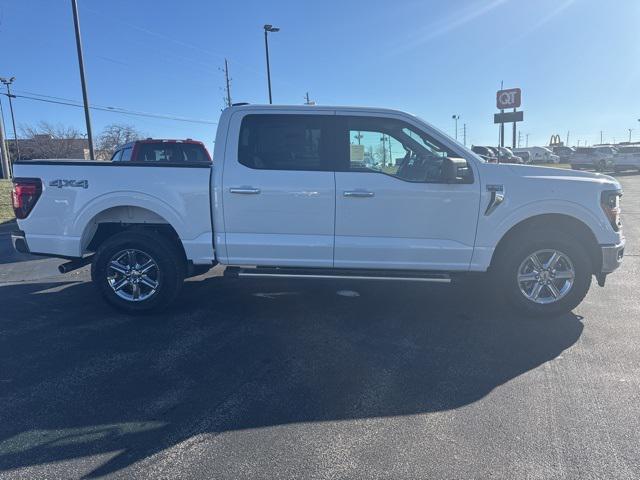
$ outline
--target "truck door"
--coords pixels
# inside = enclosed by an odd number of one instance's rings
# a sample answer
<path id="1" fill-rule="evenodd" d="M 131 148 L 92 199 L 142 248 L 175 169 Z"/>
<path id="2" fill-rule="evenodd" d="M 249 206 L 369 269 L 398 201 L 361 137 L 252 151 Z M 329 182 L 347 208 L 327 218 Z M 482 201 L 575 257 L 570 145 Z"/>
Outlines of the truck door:
<path id="1" fill-rule="evenodd" d="M 421 130 L 399 119 L 370 116 L 338 116 L 341 124 L 339 135 L 342 147 L 341 166 L 336 173 L 336 236 L 334 267 L 441 270 L 467 270 L 471 261 L 474 245 L 480 198 L 479 182 L 468 164 L 469 174 L 468 183 L 448 184 L 441 181 L 441 167 L 443 156 L 459 157 Z"/>
<path id="2" fill-rule="evenodd" d="M 331 141 L 333 111 L 322 114 L 282 114 L 237 112 L 231 119 L 224 164 L 222 193 L 226 250 L 229 264 L 246 265 L 327 267 L 333 266 L 335 203 L 335 175 L 333 170 L 335 143 Z"/>

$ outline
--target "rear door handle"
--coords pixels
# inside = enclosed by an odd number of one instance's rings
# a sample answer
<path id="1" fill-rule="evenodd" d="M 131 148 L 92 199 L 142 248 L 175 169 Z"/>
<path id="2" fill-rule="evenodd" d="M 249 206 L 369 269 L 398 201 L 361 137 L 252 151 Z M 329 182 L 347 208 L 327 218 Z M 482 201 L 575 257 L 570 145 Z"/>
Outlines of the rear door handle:
<path id="1" fill-rule="evenodd" d="M 248 187 L 233 187 L 229 188 L 229 193 L 242 194 L 258 194 L 261 192 L 260 189 L 256 188 Z"/>
<path id="2" fill-rule="evenodd" d="M 370 191 L 356 190 L 354 191 L 344 191 L 343 194 L 344 197 L 350 197 L 363 198 L 374 197 L 375 193 Z"/>

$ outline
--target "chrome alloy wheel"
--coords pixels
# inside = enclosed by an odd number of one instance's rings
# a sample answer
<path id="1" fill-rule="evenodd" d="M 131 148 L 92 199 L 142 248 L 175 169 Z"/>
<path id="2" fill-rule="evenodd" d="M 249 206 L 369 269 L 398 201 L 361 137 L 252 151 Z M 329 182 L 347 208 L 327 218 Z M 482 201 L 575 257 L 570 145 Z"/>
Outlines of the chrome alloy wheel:
<path id="1" fill-rule="evenodd" d="M 517 280 L 521 293 L 529 300 L 538 304 L 548 304 L 556 302 L 566 296 L 573 286 L 575 278 L 575 269 L 569 257 L 560 251 L 553 249 L 538 250 L 526 258 L 521 264 L 517 273 Z"/>
<path id="2" fill-rule="evenodd" d="M 112 256 L 107 266 L 107 280 L 113 291 L 122 299 L 133 302 L 143 301 L 154 295 L 160 284 L 160 275 L 158 266 L 155 260 L 148 254 L 142 251 L 135 249 L 126 249 L 119 252 Z"/>

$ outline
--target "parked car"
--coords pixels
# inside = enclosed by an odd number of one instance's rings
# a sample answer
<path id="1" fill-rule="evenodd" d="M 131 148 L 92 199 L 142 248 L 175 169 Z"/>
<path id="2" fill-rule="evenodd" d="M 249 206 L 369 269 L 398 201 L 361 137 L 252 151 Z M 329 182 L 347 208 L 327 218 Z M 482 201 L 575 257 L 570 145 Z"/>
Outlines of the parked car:
<path id="1" fill-rule="evenodd" d="M 609 146 L 598 146 L 596 147 L 577 147 L 571 158 L 571 167 L 576 170 L 587 169 L 594 169 L 598 171 L 604 171 L 613 170 L 614 166 L 614 158 L 617 152 L 616 148 Z"/>
<path id="2" fill-rule="evenodd" d="M 472 151 L 480 156 L 485 160 L 490 163 L 498 163 L 498 155 L 494 150 L 489 147 L 483 146 L 472 146 L 471 149 Z"/>
<path id="3" fill-rule="evenodd" d="M 226 108 L 219 119 L 214 155 L 217 162 L 145 163 L 38 160 L 15 163 L 13 205 L 19 228 L 11 237 L 17 251 L 66 258 L 60 269 L 63 273 L 90 263 L 93 282 L 107 302 L 129 313 L 162 308 L 177 299 L 184 278 L 219 262 L 227 267 L 224 274 L 237 278 L 280 277 L 432 282 L 447 283 L 469 272 L 489 272 L 495 289 L 522 312 L 535 315 L 553 315 L 571 310 L 585 297 L 594 274 L 600 285 L 621 263 L 625 244 L 620 221 L 621 185 L 613 178 L 592 173 L 518 165 L 490 165 L 421 119 L 403 112 L 372 108 L 244 105 Z M 363 151 L 379 151 L 389 137 L 405 157 L 393 164 L 372 165 L 363 160 Z"/>
<path id="4" fill-rule="evenodd" d="M 526 147 L 520 148 L 513 149 L 513 153 L 520 156 L 523 151 L 529 153 L 529 163 L 539 163 L 556 164 L 560 162 L 559 156 L 554 154 L 551 150 L 545 147 Z"/>
<path id="5" fill-rule="evenodd" d="M 184 140 L 154 139 L 149 138 L 147 139 L 130 142 L 118 147 L 111 157 L 111 162 L 155 162 L 168 163 L 201 162 L 211 162 L 211 158 L 206 148 L 202 142 L 189 139 Z"/>
<path id="6" fill-rule="evenodd" d="M 517 154 L 522 160 L 524 164 L 528 164 L 531 163 L 530 155 L 528 151 L 519 151 Z"/>
<path id="7" fill-rule="evenodd" d="M 636 170 L 640 173 L 640 145 L 631 145 L 627 146 L 623 146 L 617 147 L 617 153 L 614 158 L 613 162 L 615 171 Z"/>
<path id="8" fill-rule="evenodd" d="M 559 157 L 561 163 L 570 163 L 571 157 L 575 152 L 574 148 L 567 146 L 554 146 L 550 147 L 553 153 Z"/>
<path id="9" fill-rule="evenodd" d="M 522 157 L 515 155 L 509 148 L 505 147 L 495 147 L 498 153 L 498 159 L 499 163 L 507 163 L 520 164 L 524 163 Z"/>

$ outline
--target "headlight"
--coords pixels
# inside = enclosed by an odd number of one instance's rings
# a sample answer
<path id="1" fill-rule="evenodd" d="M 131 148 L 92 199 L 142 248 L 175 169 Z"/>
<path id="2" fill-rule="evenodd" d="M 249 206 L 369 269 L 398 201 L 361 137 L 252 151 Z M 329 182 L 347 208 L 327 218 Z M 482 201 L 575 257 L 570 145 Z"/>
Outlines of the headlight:
<path id="1" fill-rule="evenodd" d="M 611 225 L 614 231 L 619 231 L 621 227 L 620 206 L 620 198 L 623 193 L 619 190 L 610 190 L 606 191 L 603 191 L 601 195 L 601 206 Z"/>

